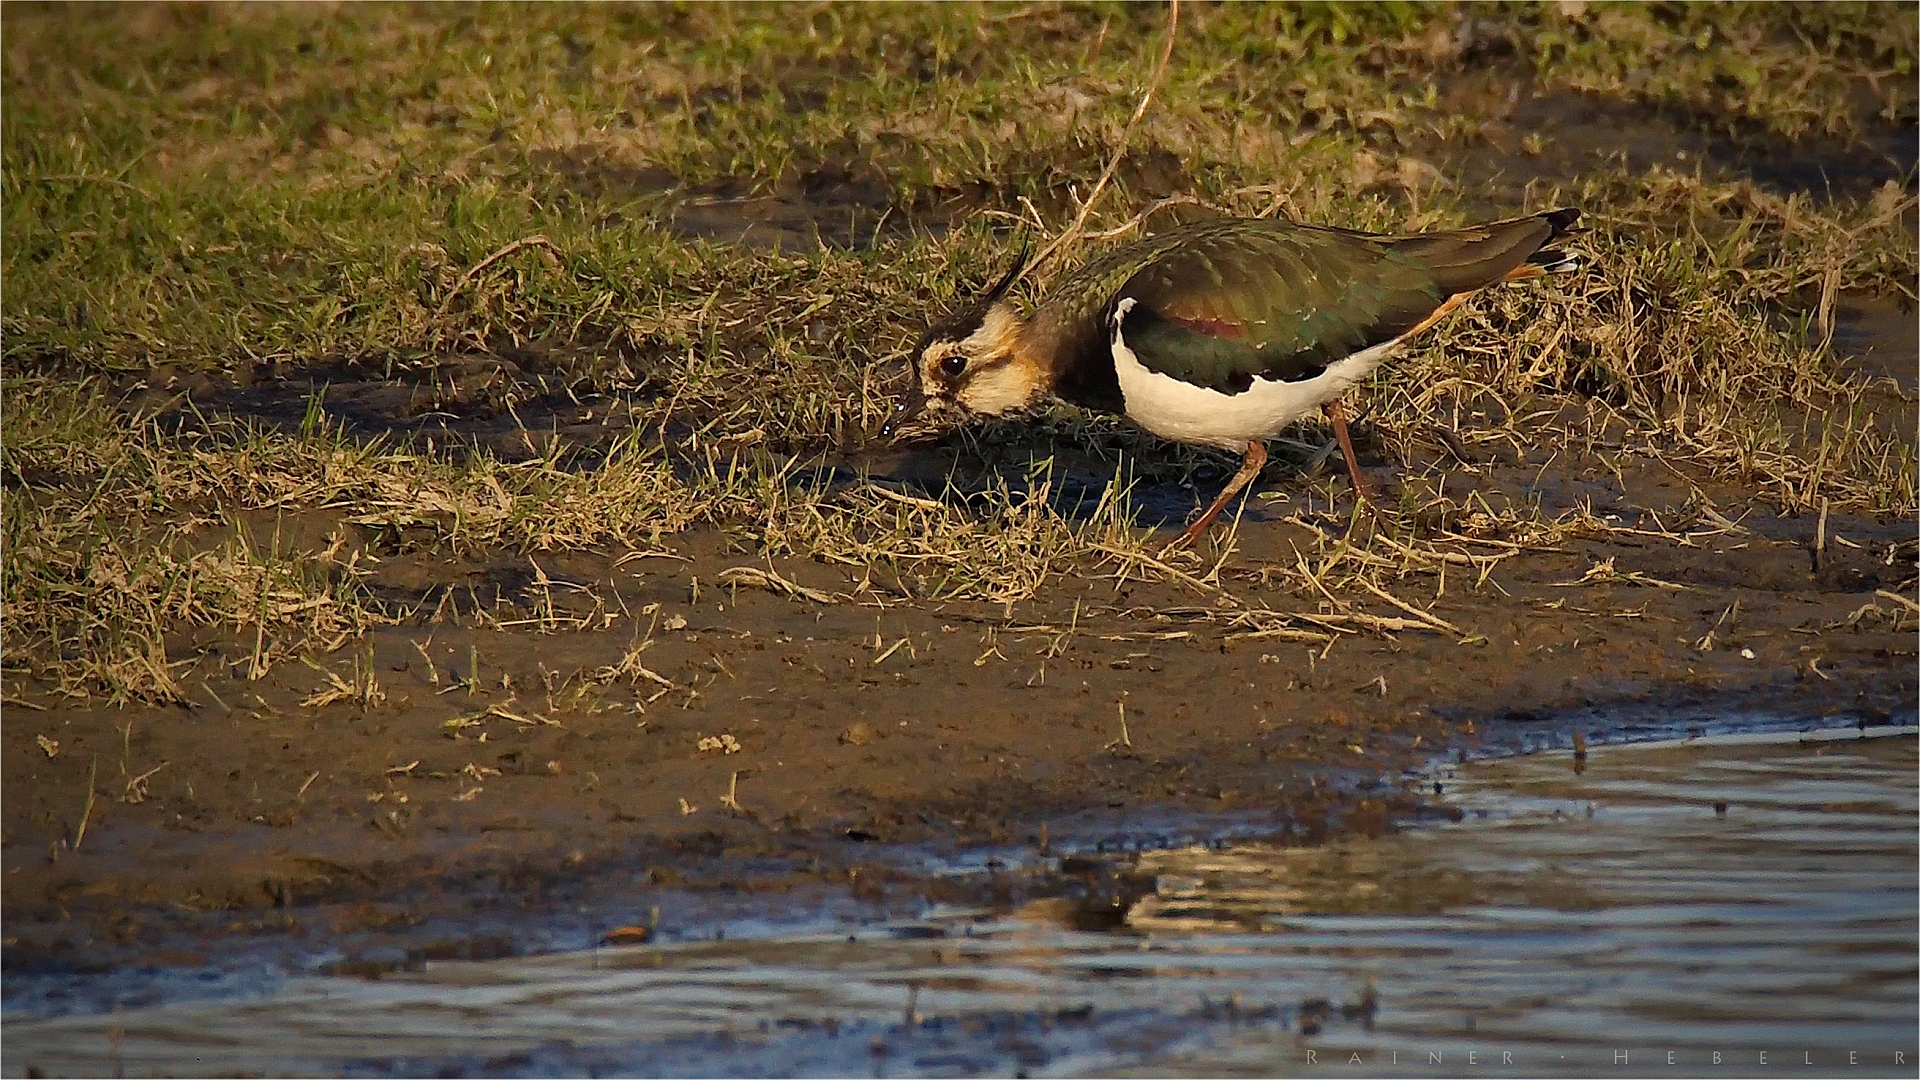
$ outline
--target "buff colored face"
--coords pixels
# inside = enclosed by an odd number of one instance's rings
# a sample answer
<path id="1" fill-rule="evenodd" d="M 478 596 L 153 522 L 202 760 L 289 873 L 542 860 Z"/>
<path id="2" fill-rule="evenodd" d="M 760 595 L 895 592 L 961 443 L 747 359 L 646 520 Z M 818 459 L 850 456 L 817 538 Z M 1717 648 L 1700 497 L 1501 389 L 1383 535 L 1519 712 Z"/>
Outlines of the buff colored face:
<path id="1" fill-rule="evenodd" d="M 924 343 L 916 362 L 920 388 L 929 410 L 955 405 L 975 415 L 996 416 L 1031 405 L 1046 389 L 1031 365 L 1023 362 L 1017 350 L 1019 319 L 1005 304 L 996 303 L 987 308 L 977 324 L 935 333 Z"/>

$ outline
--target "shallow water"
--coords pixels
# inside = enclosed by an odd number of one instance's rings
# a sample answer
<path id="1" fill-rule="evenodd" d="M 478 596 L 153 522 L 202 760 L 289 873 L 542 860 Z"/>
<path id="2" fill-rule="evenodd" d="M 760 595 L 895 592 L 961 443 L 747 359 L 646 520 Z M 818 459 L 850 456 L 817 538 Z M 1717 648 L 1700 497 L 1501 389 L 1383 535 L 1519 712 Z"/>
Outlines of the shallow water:
<path id="1" fill-rule="evenodd" d="M 7 1019 L 3 1071 L 164 1073 L 795 1074 L 1285 1074 L 1914 1075 L 1917 1050 L 1916 742 L 1911 729 L 1875 738 L 1718 739 L 1532 756 L 1468 765 L 1435 776 L 1461 821 L 1321 848 L 1238 847 L 1142 853 L 1138 869 L 1155 887 L 1094 931 L 1084 910 L 1046 901 L 1009 914 L 933 909 L 920 922 L 793 936 L 621 948 L 487 962 L 447 962 L 377 980 L 299 975 L 250 1000 L 181 1001 L 107 1015 Z"/>

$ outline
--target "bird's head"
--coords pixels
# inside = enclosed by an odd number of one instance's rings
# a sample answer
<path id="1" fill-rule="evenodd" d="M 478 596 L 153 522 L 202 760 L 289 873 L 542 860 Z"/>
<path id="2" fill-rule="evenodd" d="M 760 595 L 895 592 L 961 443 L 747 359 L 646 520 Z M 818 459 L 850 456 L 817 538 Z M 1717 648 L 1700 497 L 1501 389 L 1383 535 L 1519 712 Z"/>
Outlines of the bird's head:
<path id="1" fill-rule="evenodd" d="M 1006 296 L 1026 261 L 1024 250 L 999 281 L 964 310 L 930 328 L 910 355 L 916 383 L 897 410 L 889 428 L 915 427 L 970 415 L 998 416 L 1031 406 L 1050 390 L 1044 370 L 1020 349 L 1024 322 Z"/>

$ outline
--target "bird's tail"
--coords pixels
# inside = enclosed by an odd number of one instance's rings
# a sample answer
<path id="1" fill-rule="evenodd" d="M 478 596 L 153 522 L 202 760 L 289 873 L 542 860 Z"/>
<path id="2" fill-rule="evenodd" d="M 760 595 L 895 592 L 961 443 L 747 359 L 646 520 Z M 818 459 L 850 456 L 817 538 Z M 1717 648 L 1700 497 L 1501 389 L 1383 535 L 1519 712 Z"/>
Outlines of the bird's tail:
<path id="1" fill-rule="evenodd" d="M 1548 246 L 1572 230 L 1581 213 L 1577 209 L 1567 208 L 1467 228 L 1387 238 L 1394 251 L 1431 271 L 1437 291 L 1442 297 L 1471 292 L 1495 282 L 1517 280 L 1573 268 L 1577 263 L 1569 253 Z"/>
<path id="2" fill-rule="evenodd" d="M 1508 281 L 1554 273 L 1566 273 L 1578 270 L 1583 264 L 1578 255 L 1558 248 L 1544 246 L 1528 257 L 1524 263 L 1506 276 Z M 1576 226 L 1582 212 L 1576 208 L 1563 208 L 1537 215 L 1551 226 L 1552 230 L 1545 243 L 1549 245 L 1567 235 L 1581 231 Z"/>

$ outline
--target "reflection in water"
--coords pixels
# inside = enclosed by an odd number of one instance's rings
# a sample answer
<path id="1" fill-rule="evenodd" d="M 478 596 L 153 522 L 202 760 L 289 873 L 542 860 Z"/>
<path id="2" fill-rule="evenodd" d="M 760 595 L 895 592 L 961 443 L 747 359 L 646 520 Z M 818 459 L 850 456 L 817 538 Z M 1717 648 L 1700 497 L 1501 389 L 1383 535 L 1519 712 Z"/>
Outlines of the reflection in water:
<path id="1" fill-rule="evenodd" d="M 1460 823 L 1313 849 L 1190 850 L 1143 855 L 1137 871 L 1157 883 L 1101 933 L 1069 905 L 1040 903 L 1006 916 L 935 909 L 919 924 L 841 935 L 621 949 L 479 963 L 443 963 L 378 981 L 303 976 L 252 1002 L 181 1002 L 110 1016 L 8 1020 L 4 1071 L 179 1073 L 205 1072 L 787 1074 L 1596 1074 L 1700 1074 L 1718 1063 L 1730 1075 L 1913 1075 L 1917 1016 L 1915 739 L 1909 734 L 1868 740 L 1592 749 L 1578 774 L 1567 755 L 1474 764 L 1447 778 L 1448 800 L 1465 813 Z"/>

